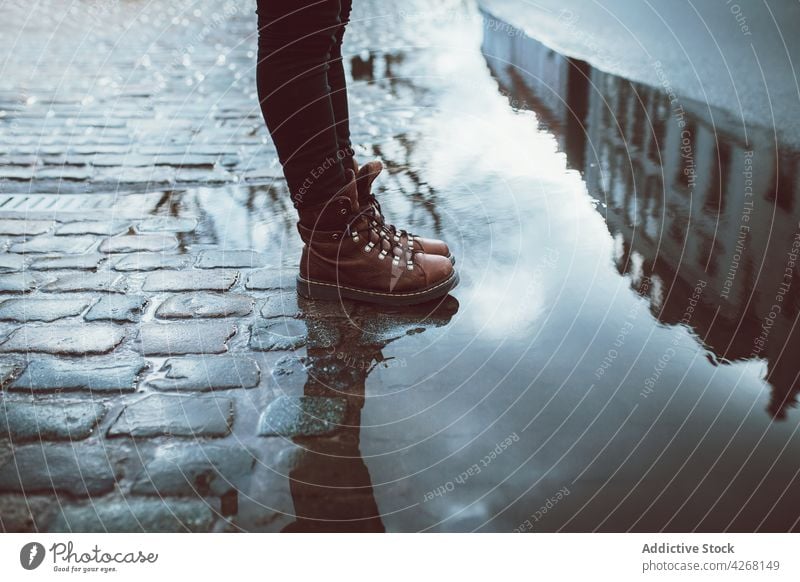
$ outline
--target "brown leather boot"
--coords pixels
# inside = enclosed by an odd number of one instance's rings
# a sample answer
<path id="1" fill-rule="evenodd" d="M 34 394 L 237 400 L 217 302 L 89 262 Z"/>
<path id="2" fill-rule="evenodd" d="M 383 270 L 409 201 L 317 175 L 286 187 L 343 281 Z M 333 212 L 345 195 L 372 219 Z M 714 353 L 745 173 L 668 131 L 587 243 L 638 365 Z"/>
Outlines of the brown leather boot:
<path id="1" fill-rule="evenodd" d="M 390 305 L 409 305 L 432 300 L 444 296 L 457 285 L 459 278 L 450 261 L 445 257 L 417 251 L 412 242 L 406 241 L 404 245 L 387 236 L 374 220 L 371 212 L 360 212 L 357 185 L 353 171 L 347 168 L 348 183 L 330 200 L 318 206 L 298 210 L 299 215 L 298 230 L 304 243 L 296 289 L 301 296 L 312 299 L 351 299 Z"/>
<path id="2" fill-rule="evenodd" d="M 377 199 L 371 191 L 372 184 L 384 167 L 381 162 L 376 160 L 368 162 L 359 169 L 355 158 L 347 158 L 350 163 L 346 163 L 345 168 L 351 167 L 356 174 L 356 179 L 358 183 L 359 203 L 363 212 L 370 214 L 373 219 L 381 228 L 385 234 L 399 244 L 406 244 L 409 239 L 413 242 L 415 251 L 444 256 L 451 260 L 455 265 L 455 259 L 446 243 L 442 240 L 422 237 L 401 229 L 396 228 L 393 224 L 387 223 L 381 211 L 381 207 Z"/>

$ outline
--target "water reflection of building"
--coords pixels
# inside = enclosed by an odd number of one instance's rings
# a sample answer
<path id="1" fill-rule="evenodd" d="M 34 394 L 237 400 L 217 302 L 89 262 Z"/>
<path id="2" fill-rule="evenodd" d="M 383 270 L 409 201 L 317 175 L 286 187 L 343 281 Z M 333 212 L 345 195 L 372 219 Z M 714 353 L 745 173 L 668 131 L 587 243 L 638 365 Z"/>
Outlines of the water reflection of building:
<path id="1" fill-rule="evenodd" d="M 556 53 L 535 40 L 494 27 L 484 27 L 484 51 L 489 66 L 502 87 L 514 100 L 535 110 L 548 129 L 554 133 L 572 168 L 579 170 L 617 242 L 616 264 L 621 274 L 629 276 L 636 289 L 646 277 L 654 283 L 646 286 L 653 314 L 667 324 L 687 323 L 721 363 L 762 357 L 767 363 L 767 378 L 773 389 L 769 412 L 779 419 L 796 400 L 800 367 L 791 356 L 798 351 L 800 331 L 795 330 L 800 299 L 796 251 L 800 247 L 798 153 L 778 144 L 772 131 L 745 126 L 731 114 L 675 96 L 665 72 L 654 66 L 663 86 L 654 87 L 622 79 Z M 706 282 L 699 307 L 686 319 L 687 305 L 698 282 Z"/>

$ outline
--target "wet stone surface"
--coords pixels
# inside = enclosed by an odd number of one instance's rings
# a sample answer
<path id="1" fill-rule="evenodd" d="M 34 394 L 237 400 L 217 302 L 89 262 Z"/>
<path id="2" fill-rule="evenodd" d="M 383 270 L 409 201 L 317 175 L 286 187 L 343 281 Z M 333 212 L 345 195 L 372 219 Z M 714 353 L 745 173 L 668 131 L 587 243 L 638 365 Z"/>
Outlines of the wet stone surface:
<path id="1" fill-rule="evenodd" d="M 129 271 L 152 271 L 162 269 L 182 269 L 191 265 L 193 258 L 183 255 L 155 253 L 134 253 L 120 258 L 114 261 L 114 269 L 118 271 L 128 272 Z"/>
<path id="2" fill-rule="evenodd" d="M 0 275 L 0 293 L 23 293 L 31 291 L 48 279 L 42 276 L 37 276 L 26 273 L 13 273 L 11 274 Z"/>
<path id="3" fill-rule="evenodd" d="M 92 496 L 107 493 L 113 489 L 118 473 L 113 466 L 107 451 L 101 445 L 74 444 L 29 444 L 15 448 L 12 458 L 0 467 L 0 492 L 50 493 L 61 492 L 77 496 Z M 48 471 L 42 471 L 42 467 L 48 467 Z"/>
<path id="4" fill-rule="evenodd" d="M 36 237 L 28 241 L 14 244 L 10 247 L 10 251 L 16 253 L 48 253 L 77 254 L 86 253 L 96 242 L 95 237 L 87 235 L 85 236 L 44 236 Z"/>
<path id="5" fill-rule="evenodd" d="M 169 250 L 177 248 L 178 244 L 177 238 L 171 234 L 165 233 L 163 234 L 153 234 L 127 235 L 108 238 L 102 241 L 99 247 L 99 251 L 105 253 L 127 253 L 150 252 Z"/>
<path id="6" fill-rule="evenodd" d="M 198 291 L 202 290 L 213 291 L 226 291 L 231 288 L 238 278 L 240 272 L 232 270 L 190 270 L 177 272 L 173 271 L 157 272 L 148 275 L 143 286 L 143 291 Z"/>
<path id="7" fill-rule="evenodd" d="M 259 436 L 308 437 L 329 434 L 337 430 L 344 420 L 348 402 L 344 398 L 307 396 L 297 397 L 281 396 L 271 403 L 266 409 L 261 417 L 259 424 Z"/>
<path id="8" fill-rule="evenodd" d="M 93 301 L 88 298 L 65 298 L 53 299 L 25 298 L 23 299 L 9 299 L 0 303 L 0 320 L 21 322 L 34 321 L 50 322 L 67 317 L 79 316 Z"/>
<path id="9" fill-rule="evenodd" d="M 110 295 L 101 297 L 90 309 L 85 316 L 86 321 L 99 321 L 134 322 L 138 320 L 147 302 L 147 298 L 143 296 L 127 295 Z"/>
<path id="10" fill-rule="evenodd" d="M 41 287 L 42 291 L 50 293 L 67 292 L 82 292 L 95 291 L 113 293 L 124 293 L 127 289 L 126 277 L 118 273 L 108 272 L 101 272 L 99 273 L 79 273 L 60 277 L 55 280 Z"/>
<path id="11" fill-rule="evenodd" d="M 22 255 L 7 253 L 0 253 L 0 273 L 4 273 L 21 271 L 25 266 L 26 262 L 25 257 Z"/>
<path id="12" fill-rule="evenodd" d="M 192 232 L 197 227 L 198 221 L 193 218 L 183 218 L 167 216 L 156 216 L 137 222 L 136 231 L 141 233 L 156 232 L 164 232 L 183 233 Z"/>
<path id="13" fill-rule="evenodd" d="M 23 236 L 31 236 L 46 233 L 53 225 L 52 221 L 40 220 L 16 220 L 0 219 L 0 235 Z"/>
<path id="14" fill-rule="evenodd" d="M 84 254 L 82 255 L 74 255 L 45 257 L 34 259 L 30 265 L 30 269 L 43 271 L 56 270 L 94 270 L 105 256 L 98 254 Z"/>
<path id="15" fill-rule="evenodd" d="M 296 271 L 265 268 L 255 270 L 250 273 L 246 280 L 245 287 L 250 290 L 270 290 L 289 289 L 294 287 L 296 282 Z"/>
<path id="16" fill-rule="evenodd" d="M 126 405 L 108 431 L 108 437 L 117 437 L 124 436 L 136 438 L 149 438 L 159 436 L 169 436 L 199 438 L 225 437 L 229 432 L 234 418 L 233 400 L 227 398 L 212 396 L 187 396 L 164 394 L 150 394 L 136 401 Z"/>
<path id="17" fill-rule="evenodd" d="M 262 317 L 266 319 L 287 317 L 291 318 L 300 317 L 304 314 L 299 306 L 297 293 L 293 290 L 287 291 L 272 293 L 264 302 L 259 310 Z"/>
<path id="18" fill-rule="evenodd" d="M 197 499 L 182 499 L 124 498 L 126 499 L 106 500 L 89 505 L 66 506 L 60 511 L 48 529 L 53 532 L 107 532 L 111 533 L 140 532 L 148 533 L 153 532 L 176 533 L 189 532 L 209 532 L 214 521 L 214 513 L 208 503 Z"/>
<path id="19" fill-rule="evenodd" d="M 164 319 L 216 318 L 223 317 L 242 317 L 248 315 L 253 310 L 253 300 L 247 296 L 230 293 L 221 294 L 217 293 L 192 293 L 172 296 L 159 306 L 156 312 L 156 317 Z"/>
<path id="20" fill-rule="evenodd" d="M 280 351 L 293 350 L 303 347 L 306 343 L 306 325 L 301 321 L 290 319 L 275 319 L 270 321 L 258 321 L 252 325 L 250 343 L 251 349 L 262 351 Z"/>
<path id="21" fill-rule="evenodd" d="M 268 263 L 267 258 L 263 253 L 247 250 L 215 250 L 211 251 L 205 251 L 201 253 L 197 260 L 196 266 L 199 268 L 228 268 L 245 267 L 252 268 L 263 267 Z"/>
<path id="22" fill-rule="evenodd" d="M 14 330 L 6 340 L 0 344 L 0 352 L 19 352 L 23 353 L 36 352 L 58 355 L 79 355 L 108 353 L 121 343 L 125 336 L 123 328 L 114 325 L 97 323 L 74 326 L 59 324 L 44 326 L 27 325 Z"/>
<path id="23" fill-rule="evenodd" d="M 0 438 L 7 437 L 14 442 L 74 440 L 81 440 L 87 438 L 105 414 L 105 406 L 100 403 L 86 402 L 42 402 L 16 401 L 5 399 L 0 410 Z"/>
<path id="24" fill-rule="evenodd" d="M 141 325 L 136 342 L 136 348 L 146 355 L 214 354 L 224 353 L 228 350 L 227 341 L 236 333 L 237 329 L 233 324 L 221 322 L 194 322 L 190 323 L 154 323 Z"/>
<path id="25" fill-rule="evenodd" d="M 175 443 L 159 447 L 153 458 L 134 479 L 131 490 L 135 494 L 163 496 L 180 495 L 221 496 L 242 487 L 243 479 L 247 477 L 254 467 L 256 459 L 250 452 L 240 446 L 208 444 L 203 445 Z"/>
<path id="26" fill-rule="evenodd" d="M 260 372 L 258 365 L 254 360 L 248 358 L 229 356 L 217 356 L 215 357 L 196 357 L 174 358 L 168 359 L 159 371 L 163 376 L 150 378 L 146 385 L 160 390 L 195 391 L 223 390 L 241 388 L 253 388 L 259 384 Z"/>
<path id="27" fill-rule="evenodd" d="M 84 390 L 101 393 L 134 392 L 138 376 L 148 366 L 144 360 L 128 357 L 97 360 L 85 358 L 77 362 L 64 361 L 52 359 L 35 359 L 29 363 L 22 374 L 9 386 L 9 390 L 43 392 Z"/>
<path id="28" fill-rule="evenodd" d="M 112 221 L 79 221 L 67 223 L 60 226 L 55 230 L 55 235 L 78 235 L 87 234 L 111 236 L 127 232 L 131 226 L 131 223 L 126 221 L 122 222 L 110 220 Z"/>

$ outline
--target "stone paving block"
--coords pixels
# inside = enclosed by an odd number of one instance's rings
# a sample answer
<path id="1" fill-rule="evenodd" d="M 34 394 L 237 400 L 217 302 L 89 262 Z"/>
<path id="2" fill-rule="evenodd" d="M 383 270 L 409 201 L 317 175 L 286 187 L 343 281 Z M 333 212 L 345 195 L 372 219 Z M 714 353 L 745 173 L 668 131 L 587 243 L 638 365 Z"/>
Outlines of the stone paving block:
<path id="1" fill-rule="evenodd" d="M 211 531 L 215 518 L 215 513 L 207 502 L 199 499 L 175 499 L 127 498 L 119 500 L 104 500 L 87 505 L 76 506 L 72 505 L 62 506 L 53 522 L 48 528 L 49 532 L 95 533 L 99 532 L 118 533 L 162 533 L 207 532 Z"/>
<path id="2" fill-rule="evenodd" d="M 269 295 L 266 300 L 262 305 L 259 311 L 262 317 L 267 319 L 288 317 L 293 318 L 301 317 L 303 313 L 298 304 L 298 296 L 296 291 L 290 291 L 288 292 L 278 292 Z"/>
<path id="3" fill-rule="evenodd" d="M 0 402 L 0 438 L 8 438 L 14 442 L 80 440 L 87 438 L 105 414 L 105 408 L 103 404 L 95 402 L 58 402 L 42 401 L 34 402 L 6 400 Z"/>
<path id="4" fill-rule="evenodd" d="M 0 179 L 5 180 L 27 182 L 31 181 L 34 176 L 34 167 L 24 167 L 12 168 L 8 168 L 4 168 Z"/>
<path id="5" fill-rule="evenodd" d="M 124 332 L 121 327 L 109 324 L 93 323 L 89 324 L 71 325 L 58 324 L 42 326 L 26 325 L 14 330 L 0 346 L 0 352 L 36 352 L 67 355 L 102 354 L 111 351 L 124 339 Z"/>
<path id="6" fill-rule="evenodd" d="M 49 519 L 48 510 L 52 503 L 46 496 L 11 494 L 0 495 L 0 533 L 33 533 L 45 531 L 45 525 Z"/>
<path id="7" fill-rule="evenodd" d="M 22 255 L 11 253 L 0 253 L 0 273 L 11 273 L 21 271 L 25 268 L 25 257 Z"/>
<path id="8" fill-rule="evenodd" d="M 9 458 L 0 468 L 0 492 L 43 493 L 66 493 L 76 496 L 95 496 L 110 492 L 113 488 L 118 474 L 109 458 L 109 452 L 106 446 L 81 443 L 57 444 L 37 444 L 18 446 Z"/>
<path id="9" fill-rule="evenodd" d="M 194 353 L 199 354 L 215 354 L 227 352 L 227 342 L 236 332 L 237 328 L 234 324 L 219 322 L 194 322 L 190 323 L 175 323 L 163 324 L 155 323 L 141 325 L 135 346 L 145 355 L 177 355 Z"/>
<path id="10" fill-rule="evenodd" d="M 244 267 L 249 268 L 264 267 L 267 263 L 267 259 L 264 254 L 250 250 L 206 250 L 201 252 L 197 260 L 196 266 L 203 269 L 216 268 L 229 268 Z"/>
<path id="11" fill-rule="evenodd" d="M 256 362 L 249 358 L 234 356 L 212 356 L 210 357 L 197 357 L 171 358 L 167 360 L 159 371 L 163 376 L 149 379 L 145 385 L 161 390 L 196 391 L 223 390 L 227 389 L 250 388 L 258 386 L 260 379 L 260 371 Z"/>
<path id="12" fill-rule="evenodd" d="M 0 293 L 25 293 L 30 292 L 49 279 L 23 272 L 24 273 L 16 273 L 0 275 Z"/>
<path id="13" fill-rule="evenodd" d="M 332 397 L 302 396 L 296 397 L 282 396 L 271 402 L 260 418 L 258 434 L 262 436 L 307 437 L 324 435 L 334 432 L 343 423 L 347 406 L 346 398 Z"/>
<path id="14" fill-rule="evenodd" d="M 183 218 L 168 216 L 156 216 L 140 221 L 136 226 L 136 231 L 141 233 L 154 232 L 162 232 L 185 233 L 194 231 L 197 227 L 198 221 L 193 218 Z"/>
<path id="15" fill-rule="evenodd" d="M 96 242 L 96 238 L 90 235 L 74 236 L 58 236 L 42 235 L 21 243 L 17 243 L 11 246 L 10 251 L 16 253 L 44 253 L 77 254 L 86 253 Z"/>
<path id="16" fill-rule="evenodd" d="M 245 285 L 246 289 L 251 290 L 267 290 L 290 289 L 295 287 L 297 272 L 283 269 L 278 269 L 264 268 L 253 270 L 248 276 Z"/>
<path id="17" fill-rule="evenodd" d="M 108 182 L 108 187 L 131 187 L 152 189 L 174 185 L 176 170 L 170 167 L 141 167 L 141 168 L 121 166 L 106 168 L 100 168 L 95 178 L 95 182 Z"/>
<path id="18" fill-rule="evenodd" d="M 27 298 L 9 299 L 0 303 L 0 321 L 17 321 L 21 322 L 34 321 L 52 322 L 58 319 L 80 315 L 93 301 L 89 298 L 71 298 L 45 299 L 26 297 Z"/>
<path id="19" fill-rule="evenodd" d="M 143 359 L 135 357 L 117 358 L 111 359 L 83 358 L 79 363 L 52 359 L 33 359 L 24 371 L 9 387 L 10 391 L 43 392 L 85 390 L 102 393 L 134 392 L 139 375 L 148 367 Z"/>
<path id="20" fill-rule="evenodd" d="M 250 348 L 261 351 L 282 351 L 299 349 L 306 344 L 307 329 L 302 321 L 287 318 L 268 321 L 256 321 L 251 328 Z"/>
<path id="21" fill-rule="evenodd" d="M 89 220 L 72 222 L 63 224 L 56 229 L 55 234 L 59 236 L 68 235 L 90 234 L 111 236 L 120 234 L 128 231 L 131 225 L 131 221 L 99 220 Z"/>
<path id="22" fill-rule="evenodd" d="M 196 444 L 171 443 L 158 448 L 153 459 L 149 461 L 135 478 L 131 490 L 134 494 L 166 496 L 213 496 L 218 497 L 242 487 L 244 479 L 252 473 L 256 460 L 253 454 L 240 445 Z"/>
<path id="23" fill-rule="evenodd" d="M 47 271 L 52 270 L 92 270 L 96 269 L 99 263 L 105 256 L 94 253 L 89 254 L 46 257 L 34 259 L 29 268 L 33 270 Z"/>
<path id="24" fill-rule="evenodd" d="M 161 269 L 183 269 L 189 267 L 194 260 L 194 257 L 186 255 L 155 253 L 135 253 L 123 257 L 114 262 L 114 269 L 118 271 L 151 271 Z"/>
<path id="25" fill-rule="evenodd" d="M 0 219 L 0 235 L 17 236 L 32 236 L 46 233 L 53 225 L 53 220 L 36 220 L 14 219 Z"/>
<path id="26" fill-rule="evenodd" d="M 137 438 L 147 438 L 159 436 L 197 437 L 223 437 L 229 434 L 234 418 L 233 399 L 214 396 L 200 396 L 196 395 L 186 396 L 174 394 L 150 394 L 127 405 L 121 412 L 108 431 L 108 437 L 126 436 Z"/>
<path id="27" fill-rule="evenodd" d="M 84 181 L 92 179 L 93 173 L 91 169 L 87 169 L 63 166 L 59 167 L 36 169 L 35 174 L 35 178 L 39 180 L 49 180 Z"/>
<path id="28" fill-rule="evenodd" d="M 99 248 L 100 252 L 107 253 L 124 253 L 147 252 L 153 252 L 176 249 L 179 243 L 174 234 L 170 233 L 163 233 L 159 234 L 142 234 L 117 236 L 104 239 Z"/>
<path id="29" fill-rule="evenodd" d="M 133 322 L 138 321 L 141 314 L 147 301 L 144 296 L 124 295 L 110 295 L 101 297 L 99 301 L 93 305 L 84 318 L 88 321 L 100 321 Z"/>
<path id="30" fill-rule="evenodd" d="M 125 276 L 120 273 L 107 272 L 85 273 L 79 273 L 71 274 L 59 277 L 55 280 L 41 287 L 42 291 L 49 292 L 80 292 L 95 291 L 111 293 L 124 293 L 127 288 L 127 281 Z"/>
<path id="31" fill-rule="evenodd" d="M 155 272 L 148 275 L 143 286 L 143 291 L 226 291 L 232 287 L 238 278 L 238 271 L 232 270 L 188 270 L 176 272 L 171 271 L 161 272 Z"/>
<path id="32" fill-rule="evenodd" d="M 170 296 L 156 311 L 156 317 L 164 319 L 216 318 L 225 317 L 244 317 L 253 311 L 253 300 L 247 296 L 230 293 L 221 294 L 217 293 L 202 292 Z"/>

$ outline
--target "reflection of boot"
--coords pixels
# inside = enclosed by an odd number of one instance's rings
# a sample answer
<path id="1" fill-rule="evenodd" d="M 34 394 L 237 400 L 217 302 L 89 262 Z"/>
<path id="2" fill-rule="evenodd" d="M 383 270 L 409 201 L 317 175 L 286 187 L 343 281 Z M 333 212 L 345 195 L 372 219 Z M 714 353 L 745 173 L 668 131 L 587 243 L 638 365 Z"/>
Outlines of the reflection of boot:
<path id="1" fill-rule="evenodd" d="M 304 244 L 296 287 L 301 296 L 313 299 L 340 299 L 345 298 L 390 305 L 407 305 L 425 302 L 444 296 L 458 283 L 458 276 L 450 261 L 445 257 L 416 251 L 413 242 L 401 237 L 389 237 L 368 213 L 360 212 L 356 182 L 353 172 L 349 168 L 346 172 L 348 182 L 332 199 L 320 205 L 298 209 L 300 218 L 298 229 Z"/>
<path id="2" fill-rule="evenodd" d="M 329 320 L 336 328 L 337 344 L 331 347 L 324 347 L 317 334 L 321 333 L 322 326 L 308 324 L 307 377 L 303 390 L 305 398 L 346 398 L 346 413 L 337 430 L 331 435 L 294 438 L 300 449 L 289 472 L 290 486 L 296 519 L 281 530 L 285 532 L 384 532 L 385 528 L 375 496 L 369 470 L 360 451 L 361 414 L 366 400 L 366 383 L 375 363 L 387 360 L 381 352 L 388 344 L 411 333 L 419 333 L 425 329 L 447 325 L 458 310 L 458 301 L 450 295 L 434 305 L 417 305 L 400 309 L 380 308 L 362 305 L 348 315 Z"/>
<path id="3" fill-rule="evenodd" d="M 360 206 L 364 212 L 369 214 L 376 225 L 380 227 L 384 236 L 404 245 L 410 239 L 413 243 L 415 251 L 447 257 L 455 264 L 455 260 L 446 242 L 437 239 L 423 238 L 404 230 L 396 228 L 393 224 L 387 223 L 382 213 L 380 205 L 377 199 L 371 191 L 371 185 L 383 168 L 382 162 L 375 160 L 367 163 L 359 169 L 353 159 L 352 166 L 357 173 L 356 178 L 358 185 L 358 194 Z"/>

